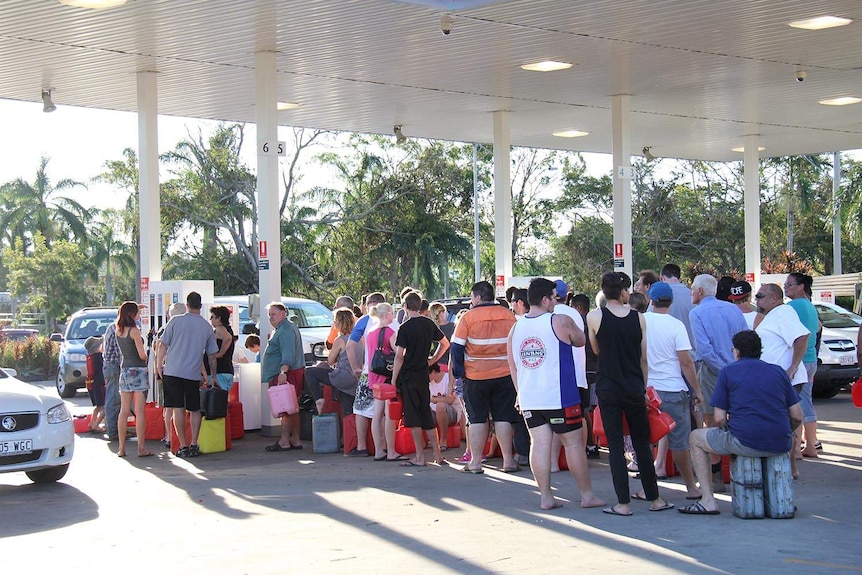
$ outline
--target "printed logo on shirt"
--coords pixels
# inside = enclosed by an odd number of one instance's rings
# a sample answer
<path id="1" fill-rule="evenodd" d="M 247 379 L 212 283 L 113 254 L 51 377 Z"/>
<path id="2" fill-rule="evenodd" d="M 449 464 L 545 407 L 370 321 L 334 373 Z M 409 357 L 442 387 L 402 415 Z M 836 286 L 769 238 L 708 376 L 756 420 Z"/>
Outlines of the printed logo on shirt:
<path id="1" fill-rule="evenodd" d="M 546 356 L 546 350 L 544 344 L 539 338 L 533 337 L 529 337 L 525 339 L 520 348 L 519 353 L 522 365 L 529 369 L 535 369 L 542 365 Z"/>

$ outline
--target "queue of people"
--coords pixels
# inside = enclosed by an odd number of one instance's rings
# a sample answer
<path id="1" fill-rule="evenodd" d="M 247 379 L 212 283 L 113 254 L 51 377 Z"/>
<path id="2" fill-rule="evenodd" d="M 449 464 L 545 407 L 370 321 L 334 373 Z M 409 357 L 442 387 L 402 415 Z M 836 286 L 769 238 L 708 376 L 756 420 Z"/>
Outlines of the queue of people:
<path id="1" fill-rule="evenodd" d="M 471 305 L 450 322 L 445 305 L 428 302 L 412 287 L 401 291 L 402 312 L 397 313 L 380 292 L 367 295 L 357 307 L 348 295 L 339 298 L 334 309 L 329 360 L 306 369 L 300 334 L 280 301 L 266 307 L 273 331 L 261 358 L 261 380 L 271 386 L 293 383 L 298 396 L 306 389 L 321 412 L 326 385 L 346 416 L 354 416 L 357 446 L 346 454 L 358 458 L 375 454 L 374 461 L 397 461 L 410 468 L 445 463 L 442 447 L 449 425 L 466 425 L 467 450 L 457 461 L 465 474 L 483 474 L 486 442 L 491 428 L 502 453 L 502 472 L 517 473 L 528 463 L 539 490 L 542 510 L 560 506 L 549 485 L 561 448 L 579 492 L 581 506 L 618 516 L 632 515 L 631 499 L 648 501 L 650 512 L 676 508 L 659 494 L 660 460 L 669 450 L 685 484 L 688 504 L 678 509 L 684 514 L 717 515 L 714 493 L 724 490 L 719 455 L 767 456 L 790 451 L 795 478 L 797 455 L 816 456 L 816 415 L 810 402 L 812 342 L 821 326 L 809 308 L 811 277 L 792 273 L 784 287 L 792 303 L 785 306 L 783 289 L 766 283 L 754 295 L 756 309 L 749 302 L 753 290 L 748 283 L 698 275 L 689 289 L 681 280 L 679 267 L 669 263 L 659 273 L 641 271 L 635 284 L 621 271 L 603 274 L 597 308 L 589 312 L 589 297 L 571 293 L 563 280 L 534 279 L 527 289 L 510 290 L 506 306 L 499 303 L 489 282 L 478 282 L 471 288 Z M 196 457 L 200 452 L 197 441 L 201 421 L 199 388 L 204 378 L 227 390 L 233 383 L 234 338 L 226 308 L 212 307 L 210 322 L 201 317 L 200 294 L 189 293 L 184 310 L 171 308 L 171 317 L 156 337 L 154 368 L 158 376 L 168 439 L 171 413 L 179 442 L 177 457 Z M 144 443 L 144 401 L 148 390 L 146 354 L 136 322 L 139 312 L 135 303 L 126 301 L 100 344 L 102 370 L 107 390 L 118 366 L 119 409 L 115 420 L 120 456 L 126 456 L 126 419 L 135 404 L 139 457 L 152 455 Z M 610 506 L 594 492 L 587 459 L 600 457 L 592 427 L 594 409 L 600 409 L 616 502 Z M 653 388 L 677 427 L 656 446 L 651 445 L 646 395 L 647 385 Z M 417 447 L 411 457 L 397 452 L 392 399 L 376 391 L 391 384 L 398 396 L 403 421 Z M 282 413 L 280 437 L 266 452 L 302 450 L 298 414 Z M 631 492 L 626 457 L 636 463 L 641 489 Z M 245 346 L 257 353 L 261 341 L 250 336 Z M 800 447 L 801 434 L 793 432 L 805 421 L 805 448 Z M 180 424 L 190 412 L 190 438 Z M 426 436 L 431 449 L 430 462 L 424 454 Z M 109 408 L 106 429 L 113 430 Z M 370 428 L 373 446 L 366 442 Z"/>

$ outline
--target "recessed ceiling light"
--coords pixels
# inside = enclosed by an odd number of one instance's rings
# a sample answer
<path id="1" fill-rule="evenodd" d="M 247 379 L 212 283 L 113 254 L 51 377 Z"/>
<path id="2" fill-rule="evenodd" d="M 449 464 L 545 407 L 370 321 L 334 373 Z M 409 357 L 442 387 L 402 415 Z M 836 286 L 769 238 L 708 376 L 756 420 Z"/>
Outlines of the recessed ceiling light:
<path id="1" fill-rule="evenodd" d="M 744 147 L 734 147 L 736 148 L 732 148 L 732 151 L 740 153 L 744 153 L 745 149 Z M 760 152 L 765 150 L 765 147 L 759 146 L 758 145 L 757 151 Z"/>
<path id="2" fill-rule="evenodd" d="M 277 104 L 277 110 L 281 111 L 286 110 L 294 109 L 300 107 L 301 105 L 300 103 L 288 102 L 282 102 L 278 101 Z"/>
<path id="3" fill-rule="evenodd" d="M 862 98 L 847 96 L 839 97 L 828 99 L 819 100 L 819 103 L 823 105 L 836 106 L 841 106 L 859 103 L 862 102 Z"/>
<path id="4" fill-rule="evenodd" d="M 116 7 L 125 4 L 127 0 L 59 0 L 62 4 L 80 8 L 92 9 L 96 10 Z"/>
<path id="5" fill-rule="evenodd" d="M 590 132 L 575 130 L 568 130 L 564 131 L 560 131 L 552 133 L 553 136 L 567 138 L 573 138 L 586 136 L 590 134 Z"/>
<path id="6" fill-rule="evenodd" d="M 853 21 L 850 19 L 832 16 L 823 16 L 819 17 L 793 21 L 789 23 L 789 26 L 796 28 L 811 30 L 818 30 L 844 26 L 849 24 Z"/>
<path id="7" fill-rule="evenodd" d="M 561 62 L 548 60 L 549 61 L 544 61 L 526 64 L 525 64 L 520 67 L 524 70 L 546 72 L 568 69 L 572 67 L 572 63 Z"/>

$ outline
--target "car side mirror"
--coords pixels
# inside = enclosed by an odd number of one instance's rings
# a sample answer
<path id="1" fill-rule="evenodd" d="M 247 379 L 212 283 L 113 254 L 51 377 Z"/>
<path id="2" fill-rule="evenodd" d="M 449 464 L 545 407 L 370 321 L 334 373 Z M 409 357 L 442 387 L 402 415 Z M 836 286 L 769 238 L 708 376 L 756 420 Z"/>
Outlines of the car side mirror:
<path id="1" fill-rule="evenodd" d="M 49 338 L 51 342 L 60 342 L 64 341 L 63 335 L 59 333 L 52 333 Z"/>

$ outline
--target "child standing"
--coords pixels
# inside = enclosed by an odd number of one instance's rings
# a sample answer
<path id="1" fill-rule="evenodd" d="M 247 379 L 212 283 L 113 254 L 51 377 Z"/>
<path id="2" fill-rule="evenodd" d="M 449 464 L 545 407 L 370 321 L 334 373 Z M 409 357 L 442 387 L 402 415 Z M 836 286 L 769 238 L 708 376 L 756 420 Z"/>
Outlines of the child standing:
<path id="1" fill-rule="evenodd" d="M 102 425 L 105 415 L 105 381 L 103 373 L 102 337 L 89 337 L 84 343 L 87 354 L 87 389 L 91 402 L 94 407 L 89 426 L 89 432 L 95 434 L 103 433 L 105 429 Z"/>

